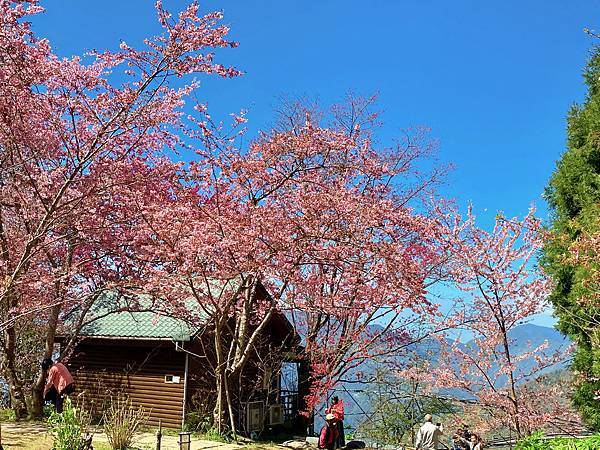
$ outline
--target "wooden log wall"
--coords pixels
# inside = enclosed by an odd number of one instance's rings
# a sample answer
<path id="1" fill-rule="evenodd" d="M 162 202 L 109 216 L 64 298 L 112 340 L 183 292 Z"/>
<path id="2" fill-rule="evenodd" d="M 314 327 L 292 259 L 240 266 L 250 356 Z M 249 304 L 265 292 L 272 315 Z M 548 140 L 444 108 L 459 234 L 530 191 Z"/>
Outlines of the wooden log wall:
<path id="1" fill-rule="evenodd" d="M 67 364 L 75 380 L 76 395 L 80 394 L 86 406 L 97 416 L 101 416 L 111 396 L 124 395 L 131 399 L 134 406 L 142 406 L 148 413 L 147 425 L 156 426 L 160 419 L 164 427 L 181 428 L 183 408 L 185 353 L 176 352 L 172 343 L 152 343 L 142 346 L 126 341 L 120 343 L 95 342 L 87 340 L 79 345 Z M 165 376 L 179 376 L 179 383 L 165 383 Z"/>

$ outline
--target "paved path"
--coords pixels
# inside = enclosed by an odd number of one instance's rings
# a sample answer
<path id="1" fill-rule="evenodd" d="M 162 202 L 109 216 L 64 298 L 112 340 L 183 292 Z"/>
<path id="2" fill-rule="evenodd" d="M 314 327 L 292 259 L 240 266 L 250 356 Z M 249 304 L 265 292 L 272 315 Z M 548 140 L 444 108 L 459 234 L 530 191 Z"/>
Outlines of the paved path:
<path id="1" fill-rule="evenodd" d="M 192 443 L 191 450 L 240 450 L 245 446 L 234 444 L 227 444 L 210 441 L 206 441 L 195 438 L 192 438 Z M 147 432 L 145 433 L 141 433 L 135 438 L 134 446 L 146 450 L 154 450 L 156 445 L 156 437 L 154 433 Z M 179 450 L 178 440 L 178 436 L 163 436 L 161 440 L 161 450 Z M 106 443 L 108 442 L 105 435 L 101 433 L 94 435 L 93 443 L 100 442 Z"/>
<path id="2" fill-rule="evenodd" d="M 6 448 L 27 448 L 28 442 L 34 437 L 50 447 L 52 441 L 50 437 L 47 433 L 47 427 L 43 424 L 27 422 L 19 422 L 15 423 L 1 423 L 2 435 L 2 442 Z M 192 450 L 241 450 L 245 445 L 231 444 L 226 444 L 192 438 Z M 155 434 L 151 432 L 144 432 L 137 435 L 134 446 L 144 450 L 154 450 L 156 442 Z M 161 450 L 179 450 L 178 441 L 178 436 L 163 436 L 161 442 Z M 103 443 L 107 445 L 107 438 L 102 432 L 96 432 L 93 437 L 94 444 Z"/>

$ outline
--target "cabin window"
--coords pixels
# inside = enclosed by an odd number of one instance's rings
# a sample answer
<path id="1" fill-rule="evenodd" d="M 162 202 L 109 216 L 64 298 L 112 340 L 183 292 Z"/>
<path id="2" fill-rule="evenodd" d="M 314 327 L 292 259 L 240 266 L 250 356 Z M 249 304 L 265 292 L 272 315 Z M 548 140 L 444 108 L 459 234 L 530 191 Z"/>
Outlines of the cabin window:
<path id="1" fill-rule="evenodd" d="M 165 375 L 165 383 L 172 383 L 176 384 L 180 383 L 180 378 L 182 377 L 175 375 Z"/>

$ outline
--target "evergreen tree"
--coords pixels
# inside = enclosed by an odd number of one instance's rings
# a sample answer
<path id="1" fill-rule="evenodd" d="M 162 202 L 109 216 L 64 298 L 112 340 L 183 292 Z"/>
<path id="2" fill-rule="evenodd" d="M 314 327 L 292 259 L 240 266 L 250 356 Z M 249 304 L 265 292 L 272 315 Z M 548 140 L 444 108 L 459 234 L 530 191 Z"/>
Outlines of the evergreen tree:
<path id="1" fill-rule="evenodd" d="M 600 390 L 600 305 L 597 301 L 600 287 L 597 277 L 600 255 L 587 252 L 586 264 L 577 256 L 580 243 L 592 236 L 596 236 L 600 230 L 600 46 L 593 50 L 584 72 L 584 77 L 588 90 L 586 98 L 582 105 L 574 105 L 568 114 L 567 139 L 567 149 L 559 161 L 546 189 L 546 198 L 553 213 L 552 221 L 550 226 L 551 238 L 544 251 L 543 264 L 556 283 L 551 299 L 559 319 L 558 328 L 573 339 L 577 346 L 571 365 L 575 375 L 574 403 L 590 426 L 600 430 L 600 401 L 596 399 Z"/>

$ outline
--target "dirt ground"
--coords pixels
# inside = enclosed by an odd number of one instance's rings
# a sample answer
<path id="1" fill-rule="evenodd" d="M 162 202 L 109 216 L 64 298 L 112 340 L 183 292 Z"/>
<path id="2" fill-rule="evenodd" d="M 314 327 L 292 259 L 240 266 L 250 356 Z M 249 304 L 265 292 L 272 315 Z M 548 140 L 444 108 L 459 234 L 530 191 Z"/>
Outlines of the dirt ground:
<path id="1" fill-rule="evenodd" d="M 18 423 L 1 423 L 1 442 L 5 450 L 6 449 L 39 450 L 50 450 L 52 446 L 52 438 L 47 432 L 47 428 L 42 424 L 23 422 Z M 244 448 L 244 445 L 232 444 L 226 444 L 192 438 L 192 450 L 240 450 Z M 154 433 L 150 432 L 139 433 L 135 442 L 134 447 L 143 450 L 154 450 L 156 447 L 156 438 Z M 161 450 L 178 450 L 178 436 L 162 436 L 161 445 Z M 99 432 L 93 435 L 93 444 L 95 450 L 110 450 L 106 436 Z"/>

